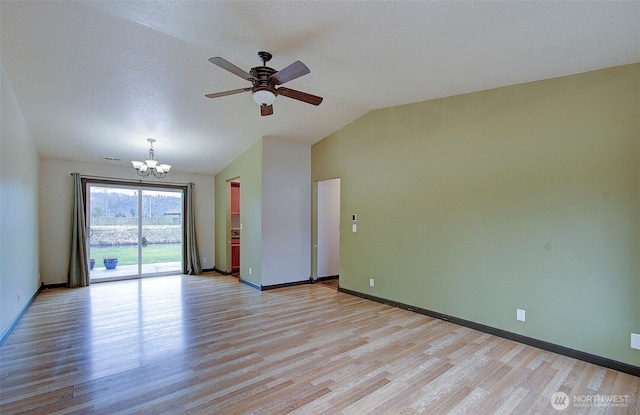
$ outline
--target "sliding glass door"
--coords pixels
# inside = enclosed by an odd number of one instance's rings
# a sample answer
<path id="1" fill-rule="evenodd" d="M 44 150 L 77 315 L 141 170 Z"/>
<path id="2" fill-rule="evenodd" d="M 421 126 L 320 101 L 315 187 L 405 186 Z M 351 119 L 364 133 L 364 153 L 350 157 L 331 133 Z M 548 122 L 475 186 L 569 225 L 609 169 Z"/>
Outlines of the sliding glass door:
<path id="1" fill-rule="evenodd" d="M 141 274 L 152 274 L 170 271 L 181 271 L 182 267 L 183 203 L 182 191 L 152 190 L 142 190 L 141 199 L 142 206 L 140 244 Z"/>
<path id="2" fill-rule="evenodd" d="M 86 187 L 88 204 L 87 209 L 88 243 L 90 262 L 90 280 L 94 282 L 182 272 L 183 205 L 184 193 L 182 189 L 135 186 L 130 186 L 89 182 Z"/>

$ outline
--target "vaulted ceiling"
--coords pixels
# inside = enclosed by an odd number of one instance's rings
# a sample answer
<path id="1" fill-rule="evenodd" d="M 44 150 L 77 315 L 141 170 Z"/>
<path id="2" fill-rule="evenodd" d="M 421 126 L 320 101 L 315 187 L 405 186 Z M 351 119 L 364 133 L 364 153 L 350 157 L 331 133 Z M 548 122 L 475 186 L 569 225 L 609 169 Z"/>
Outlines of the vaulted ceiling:
<path id="1" fill-rule="evenodd" d="M 148 148 L 147 137 L 157 138 L 155 147 L 162 162 L 171 163 L 175 171 L 214 175 L 261 137 L 276 137 L 313 144 L 371 110 L 582 72 L 640 61 L 640 1 L 173 1 L 0 1 L 0 59 L 42 157 L 130 166 L 130 160 L 141 158 Z M 256 53 L 263 50 L 274 54 L 268 65 L 278 70 L 299 59 L 311 69 L 311 73 L 287 83 L 287 87 L 325 97 L 318 108 L 280 95 L 274 103 L 274 115 L 262 117 L 249 92 L 209 100 L 204 94 L 251 86 L 246 81 L 208 62 L 211 57 L 220 56 L 246 71 L 261 64 Z M 108 156 L 122 161 L 104 161 Z"/>

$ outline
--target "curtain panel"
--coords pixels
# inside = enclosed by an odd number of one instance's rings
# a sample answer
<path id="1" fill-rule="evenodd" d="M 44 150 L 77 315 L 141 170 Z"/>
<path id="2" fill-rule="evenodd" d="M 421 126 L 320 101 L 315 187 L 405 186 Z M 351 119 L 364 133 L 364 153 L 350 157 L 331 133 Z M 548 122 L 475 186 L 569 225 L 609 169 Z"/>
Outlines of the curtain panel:
<path id="1" fill-rule="evenodd" d="M 197 244 L 195 221 L 195 209 L 193 199 L 194 187 L 194 183 L 189 183 L 187 187 L 186 196 L 186 236 L 184 245 L 185 247 L 185 257 L 183 273 L 191 275 L 201 274 L 202 272 Z"/>
<path id="2" fill-rule="evenodd" d="M 79 173 L 72 173 L 73 181 L 71 233 L 70 260 L 69 264 L 68 287 L 72 288 L 89 286 L 89 269 L 86 242 L 86 229 L 85 224 L 84 201 L 82 185 L 82 181 Z"/>

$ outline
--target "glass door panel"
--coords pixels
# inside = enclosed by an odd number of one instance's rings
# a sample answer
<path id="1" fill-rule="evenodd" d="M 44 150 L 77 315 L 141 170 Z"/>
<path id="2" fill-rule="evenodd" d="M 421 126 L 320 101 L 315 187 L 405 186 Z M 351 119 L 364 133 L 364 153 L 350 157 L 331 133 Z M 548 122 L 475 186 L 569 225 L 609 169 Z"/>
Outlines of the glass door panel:
<path id="1" fill-rule="evenodd" d="M 139 259 L 138 244 L 138 208 L 139 190 L 136 189 L 89 185 L 89 205 L 88 226 L 90 269 L 90 279 L 96 281 L 137 275 Z"/>
<path id="2" fill-rule="evenodd" d="M 183 199 L 181 190 L 174 191 L 168 190 L 142 190 L 142 213 L 141 242 L 140 246 L 141 252 L 142 273 L 178 272 L 182 271 Z"/>

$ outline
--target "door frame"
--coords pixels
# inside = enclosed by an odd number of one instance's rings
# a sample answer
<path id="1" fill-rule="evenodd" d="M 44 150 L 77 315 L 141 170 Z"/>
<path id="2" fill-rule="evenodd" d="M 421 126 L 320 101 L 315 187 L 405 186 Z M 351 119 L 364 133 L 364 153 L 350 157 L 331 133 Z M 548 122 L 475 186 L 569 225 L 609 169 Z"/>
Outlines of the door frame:
<path id="1" fill-rule="evenodd" d="M 141 203 L 142 193 L 145 190 L 150 190 L 157 189 L 157 191 L 167 190 L 174 191 L 180 191 L 182 194 L 182 217 L 183 215 L 181 234 L 182 234 L 181 265 L 179 272 L 183 272 L 186 254 L 186 250 L 184 241 L 186 240 L 186 223 L 184 220 L 186 209 L 186 198 L 187 186 L 183 185 L 154 183 L 147 183 L 140 181 L 133 181 L 87 177 L 81 179 L 84 204 L 86 231 L 87 240 L 85 241 L 87 252 L 90 252 L 90 229 L 91 219 L 89 191 L 90 186 L 103 187 L 114 187 L 133 188 L 139 191 L 139 203 Z M 175 271 L 142 274 L 141 251 L 141 246 L 142 242 L 139 237 L 138 248 L 138 269 L 137 274 L 131 275 L 124 275 L 107 278 L 102 278 L 95 280 L 90 280 L 91 283 L 95 283 L 121 280 L 132 279 L 138 279 L 142 278 L 177 274 Z M 141 223 L 141 213 L 139 208 L 138 214 L 139 218 L 139 228 Z"/>
<path id="2" fill-rule="evenodd" d="M 232 259 L 232 223 L 231 194 L 232 183 L 241 183 L 240 176 L 237 176 L 226 180 L 226 218 L 226 223 L 225 238 L 226 242 L 225 269 L 224 271 L 228 274 L 233 274 Z M 240 198 L 240 212 L 242 212 L 241 204 L 242 202 L 242 198 Z M 242 256 L 240 256 L 240 261 L 242 261 Z M 241 222 L 239 227 L 242 228 Z M 241 245 L 242 243 L 242 237 L 241 239 Z"/>
<path id="3" fill-rule="evenodd" d="M 318 180 L 313 182 L 313 189 L 312 194 L 313 198 L 312 207 L 312 263 L 311 277 L 313 281 L 318 281 L 318 279 L 324 277 L 319 275 L 318 265 L 320 260 L 319 255 L 320 248 L 318 243 L 321 243 L 319 236 L 320 232 L 319 225 L 319 217 L 321 214 L 320 210 L 325 208 L 321 205 L 323 202 L 319 195 L 319 183 L 328 181 L 337 180 L 338 186 L 338 198 L 337 202 L 338 216 L 337 223 L 333 223 L 332 226 L 336 226 L 338 229 L 338 238 L 341 239 L 341 231 L 342 229 L 340 221 L 341 215 L 341 201 L 342 179 L 339 177 Z M 340 248 L 338 248 L 338 268 L 340 268 Z M 338 239 L 338 247 L 342 244 Z M 339 269 L 338 271 L 338 278 L 339 276 Z"/>

